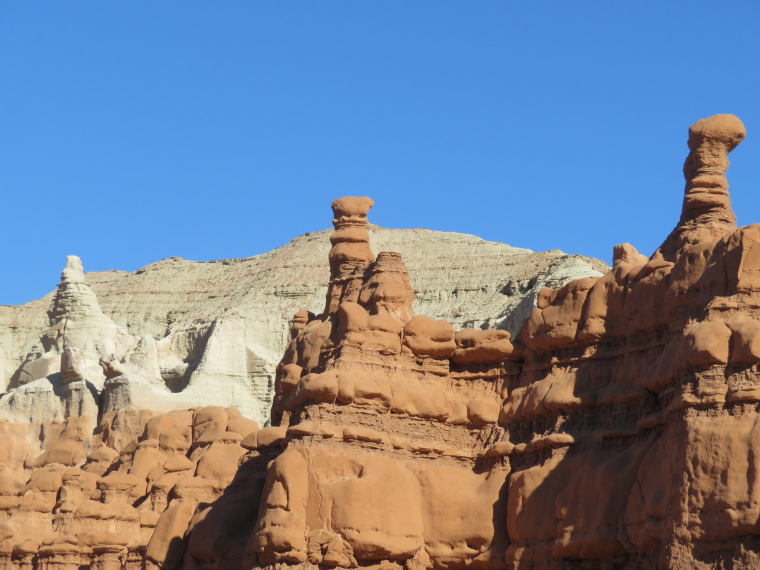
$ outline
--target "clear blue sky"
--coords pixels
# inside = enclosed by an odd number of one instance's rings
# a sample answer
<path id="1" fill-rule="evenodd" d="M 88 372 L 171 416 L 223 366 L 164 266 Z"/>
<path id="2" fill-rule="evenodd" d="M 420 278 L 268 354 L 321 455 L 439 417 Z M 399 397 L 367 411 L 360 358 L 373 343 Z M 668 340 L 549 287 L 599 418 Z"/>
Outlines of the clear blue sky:
<path id="1" fill-rule="evenodd" d="M 609 260 L 613 244 L 629 241 L 649 256 L 679 218 L 688 125 L 714 113 L 735 113 L 746 123 L 749 138 L 733 153 L 729 179 L 740 224 L 760 222 L 760 7 L 759 1 L 388 1 L 13 1 L 0 0 L 0 211 L 1 245 L 0 304 L 20 304 L 54 289 L 67 254 L 81 255 L 86 270 L 134 269 L 171 255 L 197 260 L 244 257 L 267 251 L 301 234 L 330 227 L 330 200 L 345 195 L 370 195 L 376 202 L 370 221 L 388 227 L 416 227 L 463 232 L 536 250 L 559 249 Z"/>

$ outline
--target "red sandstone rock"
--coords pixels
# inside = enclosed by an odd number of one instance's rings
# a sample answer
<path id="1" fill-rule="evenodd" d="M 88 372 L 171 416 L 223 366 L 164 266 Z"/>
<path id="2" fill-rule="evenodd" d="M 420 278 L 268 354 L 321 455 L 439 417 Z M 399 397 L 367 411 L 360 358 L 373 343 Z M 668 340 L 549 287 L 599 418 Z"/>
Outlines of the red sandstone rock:
<path id="1" fill-rule="evenodd" d="M 225 568 L 370 568 L 419 570 L 451 568 L 760 568 L 760 493 L 756 484 L 760 389 L 760 225 L 735 229 L 724 176 L 728 153 L 745 135 L 735 116 L 717 116 L 697 122 L 690 130 L 686 194 L 680 223 L 650 260 L 626 243 L 614 249 L 614 268 L 602 277 L 576 280 L 557 290 L 542 289 L 535 310 L 513 342 L 505 330 L 458 330 L 447 323 L 411 314 L 411 285 L 403 262 L 397 254 L 371 255 L 366 228 L 368 198 L 346 198 L 333 202 L 335 228 L 326 311 L 321 316 L 300 312 L 294 317 L 290 344 L 277 371 L 271 426 L 261 428 L 232 408 L 208 407 L 165 413 L 131 409 L 105 414 L 96 430 L 94 417 L 84 416 L 27 425 L 0 423 L 0 566 L 24 568 Z M 66 378 L 77 383 L 77 353 L 64 352 Z"/>

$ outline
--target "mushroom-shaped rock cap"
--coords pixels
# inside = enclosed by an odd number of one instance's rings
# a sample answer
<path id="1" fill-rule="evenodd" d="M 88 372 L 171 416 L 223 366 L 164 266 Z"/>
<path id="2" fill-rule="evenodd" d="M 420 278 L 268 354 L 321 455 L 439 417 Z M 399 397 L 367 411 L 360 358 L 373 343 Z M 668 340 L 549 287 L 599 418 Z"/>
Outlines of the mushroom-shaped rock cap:
<path id="1" fill-rule="evenodd" d="M 225 432 L 217 437 L 215 441 L 217 443 L 225 443 L 232 444 L 237 443 L 243 440 L 244 436 L 238 433 L 234 432 Z"/>
<path id="2" fill-rule="evenodd" d="M 724 143 L 729 151 L 736 147 L 746 137 L 746 129 L 739 118 L 731 114 L 717 114 L 712 116 L 698 121 L 691 126 L 689 130 L 689 137 L 688 146 L 692 150 L 706 142 L 716 141 Z"/>
<path id="3" fill-rule="evenodd" d="M 39 548 L 38 553 L 44 556 L 58 555 L 77 554 L 82 551 L 82 547 L 76 542 L 72 542 L 71 539 L 77 541 L 76 537 L 65 536 L 62 540 L 55 540 L 46 544 L 43 543 Z M 22 554 L 20 551 L 16 554 Z"/>
<path id="4" fill-rule="evenodd" d="M 168 472 L 174 472 L 187 471 L 195 468 L 195 463 L 183 455 L 174 455 L 167 460 L 163 465 L 163 468 Z"/>
<path id="5" fill-rule="evenodd" d="M 81 550 L 77 537 L 70 534 L 65 534 L 61 536 L 54 536 L 45 538 L 40 546 L 40 553 L 53 554 L 65 554 L 71 552 L 78 552 Z"/>
<path id="6" fill-rule="evenodd" d="M 115 450 L 105 445 L 101 445 L 93 450 L 88 457 L 88 461 L 97 462 L 111 462 L 118 458 L 120 454 Z"/>
<path id="7" fill-rule="evenodd" d="M 183 478 L 176 482 L 174 488 L 174 492 L 177 497 L 181 499 L 189 499 L 194 498 L 201 501 L 211 496 L 212 493 L 217 490 L 217 485 L 215 481 L 196 476 Z"/>
<path id="8" fill-rule="evenodd" d="M 100 489 L 108 489 L 131 490 L 140 482 L 137 477 L 133 475 L 115 472 L 99 479 L 96 486 Z"/>
<path id="9" fill-rule="evenodd" d="M 335 217 L 338 218 L 346 216 L 366 216 L 373 205 L 374 205 L 374 201 L 368 197 L 349 197 L 340 198 L 332 202 L 331 206 Z"/>
<path id="10" fill-rule="evenodd" d="M 138 449 L 153 448 L 158 448 L 160 443 L 158 439 L 147 439 L 143 441 L 138 443 L 137 446 Z"/>
<path id="11" fill-rule="evenodd" d="M 61 281 L 70 283 L 77 282 L 84 282 L 84 274 L 83 267 L 80 257 L 73 255 L 69 255 L 67 258 L 66 266 L 61 275 Z"/>
<path id="12" fill-rule="evenodd" d="M 98 532 L 96 533 L 78 533 L 76 536 L 79 543 L 83 546 L 93 548 L 112 546 L 125 547 L 130 541 L 130 536 L 125 533 Z"/>
<path id="13" fill-rule="evenodd" d="M 66 470 L 63 474 L 62 479 L 64 483 L 81 480 L 86 476 L 85 472 L 78 468 L 73 467 Z"/>
<path id="14" fill-rule="evenodd" d="M 37 554 L 40 546 L 40 540 L 30 539 L 29 540 L 25 540 L 17 544 L 13 545 L 11 553 L 16 556 L 19 556 L 31 554 Z"/>

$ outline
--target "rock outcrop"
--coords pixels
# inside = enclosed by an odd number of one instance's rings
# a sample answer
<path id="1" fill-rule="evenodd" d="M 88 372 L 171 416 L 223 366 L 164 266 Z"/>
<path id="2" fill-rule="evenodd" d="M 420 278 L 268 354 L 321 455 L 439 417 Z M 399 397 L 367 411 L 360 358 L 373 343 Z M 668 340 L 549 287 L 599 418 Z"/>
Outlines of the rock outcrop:
<path id="1" fill-rule="evenodd" d="M 96 296 L 86 281 L 80 259 L 70 255 L 48 312 L 48 329 L 41 335 L 38 345 L 29 353 L 14 374 L 17 387 L 0 397 L 0 418 L 17 422 L 85 416 L 96 416 L 121 409 L 140 408 L 168 411 L 189 406 L 188 400 L 170 392 L 161 376 L 157 348 L 153 337 L 132 335 L 103 313 Z M 230 403 L 235 392 L 224 390 L 218 399 Z M 246 412 L 256 414 L 257 408 Z"/>
<path id="2" fill-rule="evenodd" d="M 718 115 L 692 125 L 684 173 L 687 180 L 682 218 L 660 249 L 648 260 L 626 244 L 615 248 L 615 267 L 602 277 L 588 277 L 539 293 L 537 306 L 514 340 L 504 330 L 456 330 L 448 322 L 396 314 L 362 297 L 380 263 L 364 261 L 364 279 L 350 288 L 331 287 L 326 312 L 299 326 L 278 370 L 273 418 L 286 435 L 286 448 L 269 469 L 258 520 L 248 546 L 248 567 L 285 564 L 291 567 L 380 565 L 411 568 L 479 567 L 484 568 L 759 568 L 760 536 L 754 441 L 760 414 L 760 313 L 755 309 L 760 291 L 760 225 L 736 229 L 725 178 L 727 155 L 745 136 L 737 117 Z M 396 304 L 404 304 L 405 279 L 398 260 L 395 273 Z"/>
<path id="3" fill-rule="evenodd" d="M 22 423 L 0 422 L 0 568 L 75 570 L 81 568 L 171 568 L 181 564 L 187 549 L 181 538 L 188 532 L 198 529 L 189 550 L 201 558 L 208 549 L 223 549 L 222 563 L 242 565 L 245 541 L 235 537 L 239 533 L 247 538 L 254 526 L 262 482 L 239 470 L 240 459 L 248 452 L 242 443 L 255 438 L 260 426 L 242 416 L 235 408 L 205 407 L 164 413 L 135 409 L 106 413 L 100 418 L 85 416 Z"/>
<path id="4" fill-rule="evenodd" d="M 71 256 L 57 291 L 45 298 L 20 307 L 0 306 L 0 395 L 0 418 L 16 421 L 35 419 L 64 419 L 69 412 L 95 414 L 94 406 L 105 412 L 134 407 L 166 411 L 194 405 L 233 406 L 262 425 L 268 421 L 273 393 L 275 368 L 289 340 L 288 318 L 300 308 L 317 313 L 323 309 L 330 271 L 322 261 L 331 249 L 327 231 L 304 236 L 275 251 L 248 259 L 201 263 L 175 259 L 161 261 L 131 274 L 116 271 L 83 275 L 80 260 Z M 401 252 L 414 271 L 415 311 L 454 322 L 456 326 L 499 327 L 515 331 L 533 309 L 538 292 L 544 285 L 557 286 L 577 277 L 602 274 L 608 268 L 600 261 L 553 252 L 536 253 L 464 235 L 423 230 L 389 230 L 355 223 L 348 203 L 344 226 L 334 235 L 336 256 L 364 244 L 366 250 L 370 234 L 374 243 Z M 67 350 L 73 351 L 67 362 L 79 367 L 83 382 L 65 383 L 73 371 L 63 372 L 60 366 Z"/>
<path id="5" fill-rule="evenodd" d="M 293 570 L 339 568 L 407 569 L 695 569 L 760 567 L 757 429 L 760 419 L 760 225 L 735 228 L 724 178 L 726 155 L 745 135 L 738 118 L 720 115 L 697 123 L 690 132 L 684 214 L 672 234 L 650 259 L 626 244 L 614 248 L 614 267 L 603 276 L 578 279 L 538 293 L 537 306 L 515 336 L 502 329 L 459 328 L 446 321 L 413 314 L 413 282 L 400 254 L 371 251 L 366 231 L 369 198 L 343 198 L 333 203 L 335 232 L 329 256 L 330 280 L 322 314 L 300 310 L 292 320 L 289 343 L 277 368 L 270 427 L 261 428 L 232 408 L 206 407 L 160 413 L 144 410 L 118 410 L 97 419 L 86 415 L 55 421 L 0 424 L 0 518 L 0 561 L 13 568 L 201 568 Z"/>

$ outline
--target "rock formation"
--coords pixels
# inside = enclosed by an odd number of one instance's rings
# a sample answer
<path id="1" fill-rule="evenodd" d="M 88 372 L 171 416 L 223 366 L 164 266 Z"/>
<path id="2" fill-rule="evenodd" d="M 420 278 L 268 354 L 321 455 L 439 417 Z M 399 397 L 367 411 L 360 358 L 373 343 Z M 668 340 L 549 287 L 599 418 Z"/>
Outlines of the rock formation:
<path id="1" fill-rule="evenodd" d="M 356 567 L 371 564 L 412 568 L 478 567 L 485 568 L 759 568 L 760 537 L 754 442 L 760 396 L 760 315 L 755 308 L 760 290 L 760 225 L 736 229 L 725 178 L 727 155 L 745 136 L 737 117 L 720 115 L 696 123 L 690 130 L 683 215 L 676 228 L 650 260 L 626 244 L 615 248 L 615 267 L 604 276 L 579 279 L 560 288 L 541 290 L 536 308 L 514 341 L 503 330 L 455 330 L 449 323 L 420 316 L 404 318 L 351 293 L 367 288 L 380 263 L 366 265 L 361 286 L 331 287 L 327 313 L 312 318 L 297 331 L 278 370 L 273 418 L 286 435 L 286 448 L 270 467 L 255 530 L 248 544 L 248 567 L 282 564 Z M 397 303 L 403 303 L 405 279 L 397 261 L 395 276 Z"/>
<path id="2" fill-rule="evenodd" d="M 164 411 L 189 406 L 189 400 L 178 397 L 167 388 L 161 376 L 156 344 L 151 336 L 137 337 L 116 324 L 102 312 L 96 296 L 86 281 L 80 259 L 70 255 L 48 312 L 49 326 L 40 339 L 39 346 L 29 353 L 14 375 L 17 388 L 0 397 L 0 418 L 13 421 L 26 421 L 67 418 L 74 416 L 93 416 L 121 409 L 144 408 Z M 229 399 L 232 391 L 226 391 L 222 397 Z"/>
<path id="3" fill-rule="evenodd" d="M 190 551 L 202 559 L 206 551 L 222 552 L 223 564 L 242 564 L 244 540 L 236 539 L 236 533 L 251 534 L 262 484 L 239 469 L 240 458 L 245 454 L 244 440 L 254 438 L 260 427 L 253 421 L 242 417 L 235 408 L 205 407 L 164 413 L 132 409 L 104 414 L 100 420 L 91 416 L 69 417 L 63 421 L 34 421 L 30 423 L 0 423 L 0 520 L 0 568 L 76 570 L 83 567 L 104 569 L 167 568 L 181 564 L 187 549 L 182 539 L 187 531 L 200 529 L 191 542 Z"/>
<path id="4" fill-rule="evenodd" d="M 745 136 L 736 117 L 719 115 L 696 123 L 690 131 L 684 212 L 677 227 L 650 259 L 627 244 L 614 247 L 614 267 L 603 276 L 582 278 L 539 293 L 535 309 L 515 337 L 503 329 L 455 328 L 450 322 L 412 314 L 413 283 L 399 254 L 370 250 L 365 219 L 373 202 L 365 198 L 344 198 L 333 202 L 335 232 L 329 256 L 330 278 L 323 313 L 297 312 L 292 322 L 289 343 L 277 368 L 270 427 L 262 428 L 233 408 L 209 406 L 163 413 L 135 409 L 27 423 L 0 423 L 0 552 L 0 566 L 19 568 L 201 568 L 294 570 L 340 568 L 407 569 L 687 569 L 760 567 L 760 504 L 755 443 L 760 417 L 760 225 L 735 228 L 724 177 L 727 153 Z M 65 376 L 77 383 L 87 370 L 74 353 L 66 357 Z M 106 377 L 123 364 L 105 365 Z"/>
<path id="5" fill-rule="evenodd" d="M 330 273 L 324 261 L 330 248 L 327 231 L 304 236 L 275 251 L 248 259 L 200 263 L 176 258 L 159 262 L 131 274 L 122 272 L 82 273 L 81 261 L 71 256 L 57 291 L 43 299 L 18 307 L 0 306 L 0 418 L 16 421 L 35 419 L 64 419 L 70 411 L 97 415 L 93 407 L 100 406 L 100 413 L 133 407 L 167 411 L 178 407 L 213 405 L 238 407 L 242 414 L 264 425 L 269 419 L 276 366 L 289 341 L 288 318 L 300 308 L 317 313 L 322 312 Z M 363 244 L 367 252 L 369 237 L 386 248 L 401 251 L 412 268 L 416 311 L 452 321 L 457 326 L 493 326 L 516 331 L 532 310 L 540 287 L 561 285 L 574 278 L 601 274 L 608 268 L 598 260 L 566 255 L 558 251 L 536 253 L 464 235 L 423 230 L 389 230 L 365 225 L 360 233 L 348 210 L 343 229 L 335 233 L 336 253 Z M 66 361 L 79 367 L 83 382 L 66 383 L 73 371 L 60 370 L 66 350 L 73 351 Z"/>

